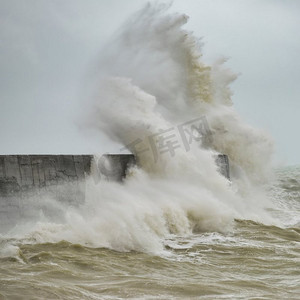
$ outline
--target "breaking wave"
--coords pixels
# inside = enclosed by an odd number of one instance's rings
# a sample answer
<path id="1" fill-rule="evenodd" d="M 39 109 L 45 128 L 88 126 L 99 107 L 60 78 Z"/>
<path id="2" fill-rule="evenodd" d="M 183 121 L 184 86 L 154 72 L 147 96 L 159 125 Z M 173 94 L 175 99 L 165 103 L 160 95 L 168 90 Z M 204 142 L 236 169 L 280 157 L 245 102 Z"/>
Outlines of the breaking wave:
<path id="1" fill-rule="evenodd" d="M 71 242 L 90 245 L 94 247 L 106 247 L 122 251 L 134 250 L 152 252 L 163 252 L 165 239 L 173 235 L 190 235 L 194 232 L 229 231 L 235 218 L 268 222 L 271 218 L 264 209 L 269 204 L 260 189 L 271 176 L 270 167 L 272 151 L 272 141 L 265 133 L 244 123 L 233 107 L 229 85 L 237 76 L 223 66 L 225 61 L 221 59 L 210 66 L 202 60 L 201 50 L 203 46 L 200 40 L 183 28 L 188 19 L 186 15 L 168 13 L 169 5 L 149 4 L 132 16 L 113 37 L 101 53 L 92 89 L 94 95 L 84 102 L 89 111 L 85 121 L 86 126 L 95 128 L 136 155 L 140 167 L 131 169 L 124 184 L 105 181 L 95 184 L 92 179 L 88 181 L 86 203 L 79 208 L 57 207 L 64 215 L 61 222 L 52 222 L 43 216 L 28 230 L 22 233 L 28 241 L 38 242 L 67 240 Z M 231 168 L 231 182 L 221 175 L 215 162 L 215 156 L 220 152 L 228 155 Z"/>

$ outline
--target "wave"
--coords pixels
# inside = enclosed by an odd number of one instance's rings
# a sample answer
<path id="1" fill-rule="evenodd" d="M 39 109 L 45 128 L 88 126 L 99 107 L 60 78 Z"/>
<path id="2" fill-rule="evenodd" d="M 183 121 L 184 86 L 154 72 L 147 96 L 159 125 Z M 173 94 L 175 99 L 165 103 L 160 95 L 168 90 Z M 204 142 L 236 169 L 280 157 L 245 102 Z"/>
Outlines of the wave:
<path id="1" fill-rule="evenodd" d="M 44 216 L 24 233 L 17 233 L 32 242 L 57 242 L 62 240 L 99 247 L 106 247 L 122 251 L 136 250 L 150 252 L 164 251 L 163 241 L 167 236 L 191 234 L 195 232 L 220 231 L 229 231 L 235 218 L 246 218 L 265 222 L 270 218 L 263 208 L 268 204 L 259 187 L 266 183 L 271 175 L 272 140 L 267 134 L 244 123 L 233 107 L 229 85 L 237 76 L 224 67 L 223 58 L 209 66 L 202 59 L 201 50 L 203 46 L 201 40 L 182 27 L 189 20 L 186 15 L 168 13 L 169 6 L 162 4 L 148 4 L 125 23 L 101 52 L 92 89 L 93 96 L 85 102 L 88 113 L 84 122 L 86 126 L 96 128 L 100 133 L 104 132 L 108 137 L 136 155 L 140 167 L 131 169 L 124 184 L 102 181 L 98 185 L 89 180 L 86 193 L 86 203 L 79 208 L 60 207 L 63 217 L 61 222 L 51 222 Z M 231 183 L 220 174 L 214 158 L 217 153 L 224 153 L 229 156 L 231 168 Z"/>

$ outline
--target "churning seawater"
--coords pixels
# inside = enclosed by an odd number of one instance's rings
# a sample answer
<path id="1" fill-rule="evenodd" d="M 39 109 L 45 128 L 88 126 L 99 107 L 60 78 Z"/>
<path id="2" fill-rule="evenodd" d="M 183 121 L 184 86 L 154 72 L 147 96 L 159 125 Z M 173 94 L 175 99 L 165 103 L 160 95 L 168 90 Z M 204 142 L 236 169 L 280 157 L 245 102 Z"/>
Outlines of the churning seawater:
<path id="1" fill-rule="evenodd" d="M 82 244 L 63 241 L 52 243 L 39 243 L 38 235 L 20 238 L 10 237 L 9 234 L 1 236 L 0 265 L 0 299 L 174 299 L 299 299 L 300 293 L 300 167 L 290 167 L 277 171 L 276 181 L 269 187 L 268 196 L 274 204 L 269 213 L 273 215 L 278 225 L 267 225 L 249 220 L 235 220 L 231 230 L 225 233 L 215 232 L 197 232 L 187 235 L 170 235 L 163 240 L 163 251 L 154 254 L 137 251 L 116 251 L 101 247 L 93 247 Z"/>

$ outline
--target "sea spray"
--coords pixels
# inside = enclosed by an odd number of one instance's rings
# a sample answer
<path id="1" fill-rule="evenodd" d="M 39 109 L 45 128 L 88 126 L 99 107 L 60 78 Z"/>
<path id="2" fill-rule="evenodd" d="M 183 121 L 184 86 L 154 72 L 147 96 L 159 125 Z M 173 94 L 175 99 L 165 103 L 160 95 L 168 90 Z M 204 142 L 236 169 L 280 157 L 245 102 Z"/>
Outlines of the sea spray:
<path id="1" fill-rule="evenodd" d="M 143 139 L 164 129 L 168 129 L 201 116 L 206 116 L 212 135 L 210 149 L 228 155 L 234 166 L 241 168 L 248 180 L 258 184 L 268 180 L 272 153 L 272 142 L 269 136 L 260 130 L 251 127 L 243 122 L 232 106 L 231 93 L 229 85 L 237 76 L 230 71 L 223 67 L 224 60 L 218 60 L 211 66 L 205 64 L 201 58 L 201 51 L 202 43 L 191 33 L 182 28 L 189 18 L 185 15 L 175 14 L 168 14 L 169 5 L 159 4 L 153 5 L 149 4 L 133 16 L 115 35 L 101 53 L 98 66 L 98 80 L 95 87 L 94 105 L 88 120 L 89 124 L 103 130 L 110 138 L 118 141 L 123 145 L 127 145 L 139 138 Z M 139 149 L 129 149 L 138 155 Z M 201 161 L 201 155 L 196 158 Z M 145 159 L 149 165 L 149 158 Z"/>
<path id="2" fill-rule="evenodd" d="M 270 218 L 263 208 L 268 204 L 257 187 L 268 180 L 272 145 L 267 135 L 245 124 L 234 110 L 230 98 L 231 92 L 228 86 L 236 76 L 222 67 L 222 60 L 210 66 L 201 61 L 201 42 L 182 27 L 188 20 L 186 15 L 168 14 L 168 6 L 158 4 L 146 6 L 132 17 L 116 34 L 101 53 L 94 82 L 93 97 L 84 100 L 88 115 L 85 124 L 107 134 L 110 139 L 119 143 L 121 152 L 127 148 L 136 155 L 139 165 L 129 171 L 126 181 L 122 184 L 106 181 L 95 183 L 92 176 L 87 182 L 85 203 L 79 207 L 57 206 L 60 221 L 44 214 L 33 226 L 27 226 L 20 234 L 29 242 L 58 242 L 62 240 L 94 247 L 104 247 L 121 251 L 133 250 L 156 253 L 163 253 L 165 240 L 173 236 L 188 236 L 194 233 L 213 232 L 227 232 L 231 230 L 234 219 L 250 219 L 267 222 Z M 226 153 L 230 158 L 232 178 L 231 183 L 219 173 L 214 157 L 219 153 Z M 200 121 L 207 130 L 185 141 L 178 131 L 185 124 L 190 124 L 194 120 Z M 170 141 L 165 149 L 166 144 L 159 145 L 160 138 Z M 180 130 L 181 134 L 188 131 Z"/>

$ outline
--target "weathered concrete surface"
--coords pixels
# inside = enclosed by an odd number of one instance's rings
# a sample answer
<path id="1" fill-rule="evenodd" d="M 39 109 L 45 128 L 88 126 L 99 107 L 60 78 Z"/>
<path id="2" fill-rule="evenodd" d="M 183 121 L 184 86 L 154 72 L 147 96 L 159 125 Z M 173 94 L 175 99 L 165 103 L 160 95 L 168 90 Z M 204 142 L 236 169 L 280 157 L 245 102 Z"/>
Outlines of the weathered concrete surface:
<path id="1" fill-rule="evenodd" d="M 230 166 L 228 156 L 224 154 L 218 154 L 216 157 L 216 163 L 219 169 L 219 171 L 223 176 L 229 180 L 230 180 Z"/>
<path id="2" fill-rule="evenodd" d="M 90 171 L 91 162 L 92 156 L 86 155 L 72 156 L 74 155 L 0 155 L 0 221 L 1 229 L 9 228 L 16 225 L 17 220 L 25 219 L 29 220 L 40 212 L 44 213 L 47 201 L 51 199 L 65 204 L 79 203 L 83 202 L 85 194 L 85 177 Z"/>
<path id="3" fill-rule="evenodd" d="M 12 194 L 34 190 L 51 190 L 51 187 L 69 184 L 80 186 L 85 180 L 86 176 L 91 174 L 92 166 L 94 167 L 94 172 L 98 178 L 104 178 L 108 180 L 122 181 L 125 176 L 128 165 L 135 165 L 135 159 L 133 155 L 129 154 L 106 154 L 98 159 L 90 155 L 0 155 L 0 196 L 7 196 Z"/>
<path id="4" fill-rule="evenodd" d="M 132 155 L 111 155 L 107 154 L 98 159 L 91 155 L 0 155 L 0 231 L 15 226 L 18 219 L 27 221 L 41 213 L 56 217 L 63 209 L 56 206 L 60 204 L 66 207 L 83 203 L 85 199 L 85 193 L 86 177 L 91 175 L 96 182 L 101 179 L 118 181 L 122 181 L 126 175 L 126 171 L 129 165 L 135 164 L 135 157 Z"/>
<path id="5" fill-rule="evenodd" d="M 35 191 L 51 192 L 57 199 L 66 200 L 58 186 L 71 186 L 68 192 L 68 196 L 80 201 L 84 199 L 85 176 L 92 174 L 96 182 L 101 179 L 116 181 L 122 181 L 126 174 L 128 167 L 137 164 L 134 155 L 128 154 L 107 154 L 95 159 L 92 155 L 0 155 L 0 197 Z M 229 167 L 228 155 L 220 154 L 216 156 L 216 163 L 219 167 L 220 173 L 230 180 Z"/>
<path id="6" fill-rule="evenodd" d="M 0 196 L 29 191 L 34 188 L 37 190 L 43 189 L 47 190 L 49 187 L 74 182 L 78 183 L 84 179 L 86 174 L 90 174 L 92 156 L 88 155 L 0 155 Z"/>

